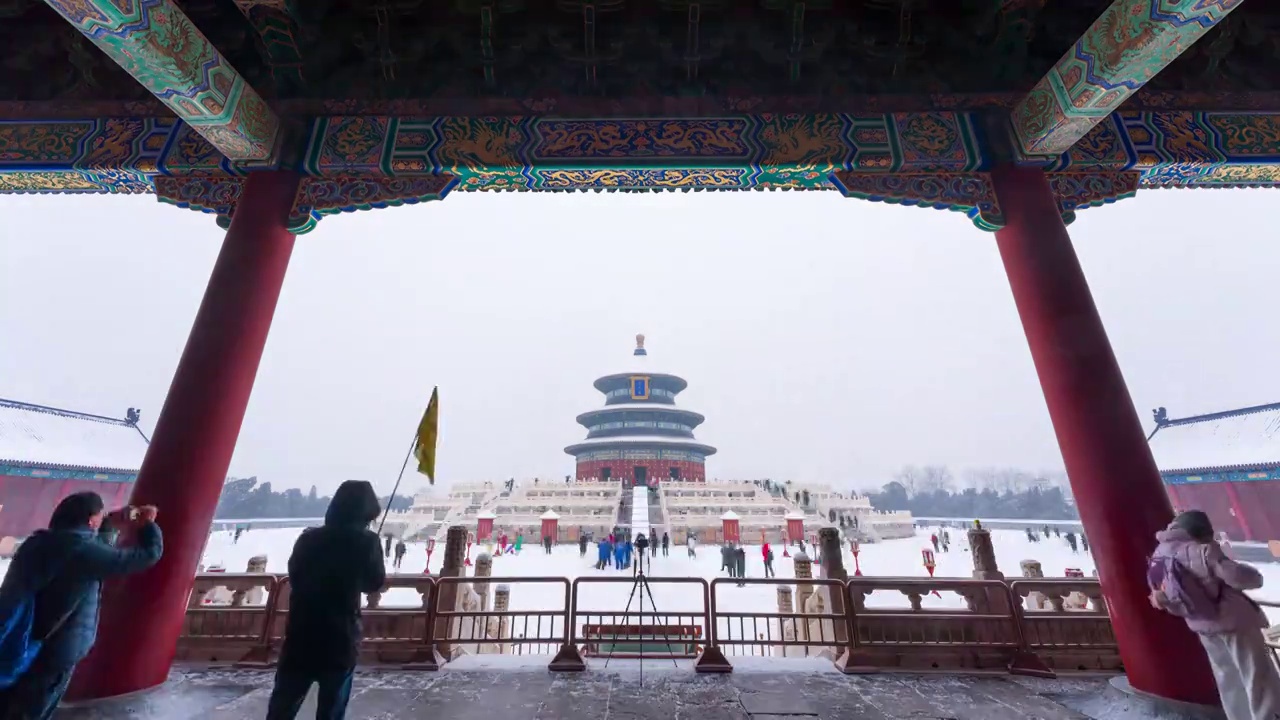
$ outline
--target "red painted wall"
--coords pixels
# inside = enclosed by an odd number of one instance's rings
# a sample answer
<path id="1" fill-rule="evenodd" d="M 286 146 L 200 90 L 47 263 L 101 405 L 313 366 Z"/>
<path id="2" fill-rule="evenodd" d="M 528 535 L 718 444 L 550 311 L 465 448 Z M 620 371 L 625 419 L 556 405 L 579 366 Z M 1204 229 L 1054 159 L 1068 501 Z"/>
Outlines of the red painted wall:
<path id="1" fill-rule="evenodd" d="M 645 467 L 649 478 L 657 477 L 660 482 L 670 479 L 670 468 L 679 468 L 681 477 L 686 480 L 706 481 L 705 463 L 690 461 L 648 460 L 603 460 L 578 462 L 576 475 L 578 479 L 603 477 L 605 467 L 612 468 L 611 477 L 615 479 L 624 478 L 634 478 L 634 467 Z"/>
<path id="2" fill-rule="evenodd" d="M 45 528 L 55 507 L 64 497 L 75 492 L 92 491 L 99 493 L 110 510 L 122 506 L 127 499 L 133 483 L 108 482 L 85 480 L 68 480 L 28 477 L 0 476 L 0 536 L 25 537 L 36 529 Z"/>
<path id="3" fill-rule="evenodd" d="M 1179 500 L 1176 507 L 1180 510 L 1202 510 L 1208 514 L 1216 530 L 1227 532 L 1231 540 L 1244 541 L 1244 535 L 1239 523 L 1232 513 L 1230 499 L 1221 483 L 1199 483 L 1178 485 L 1177 492 Z"/>
<path id="4" fill-rule="evenodd" d="M 1246 521 L 1253 535 L 1253 541 L 1266 542 L 1273 540 L 1280 540 L 1280 481 L 1269 480 L 1234 483 Z"/>

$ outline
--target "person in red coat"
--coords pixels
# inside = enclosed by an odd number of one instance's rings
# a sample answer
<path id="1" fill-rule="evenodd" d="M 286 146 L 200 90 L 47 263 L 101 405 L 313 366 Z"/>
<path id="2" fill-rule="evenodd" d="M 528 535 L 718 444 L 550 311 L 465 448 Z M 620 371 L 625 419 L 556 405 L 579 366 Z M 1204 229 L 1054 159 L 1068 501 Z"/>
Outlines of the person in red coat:
<path id="1" fill-rule="evenodd" d="M 768 542 L 765 542 L 762 546 L 762 553 L 764 564 L 766 578 L 775 576 L 774 570 L 772 565 L 773 559 L 773 554 Z"/>

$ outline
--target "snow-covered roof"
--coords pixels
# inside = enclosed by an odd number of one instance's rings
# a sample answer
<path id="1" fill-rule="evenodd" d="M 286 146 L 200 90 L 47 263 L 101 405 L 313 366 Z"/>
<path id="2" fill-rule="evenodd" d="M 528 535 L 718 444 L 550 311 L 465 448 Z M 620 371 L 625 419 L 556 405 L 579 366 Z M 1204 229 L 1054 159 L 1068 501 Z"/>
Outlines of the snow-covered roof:
<path id="1" fill-rule="evenodd" d="M 588 438 L 566 448 L 566 452 L 573 448 L 581 448 L 593 446 L 616 444 L 658 444 L 679 445 L 702 448 L 715 452 L 714 448 L 694 439 L 664 436 L 625 435 L 623 436 Z"/>
<path id="2" fill-rule="evenodd" d="M 553 510 L 549 509 L 540 516 L 540 520 L 554 520 L 559 519 L 560 515 Z"/>
<path id="3" fill-rule="evenodd" d="M 1149 443 L 1158 467 L 1163 471 L 1223 469 L 1253 466 L 1280 465 L 1280 403 L 1163 421 L 1151 437 Z"/>
<path id="4" fill-rule="evenodd" d="M 692 421 L 694 427 L 705 422 L 705 415 L 678 407 L 673 404 L 667 404 L 652 402 L 632 402 L 613 404 L 582 413 L 577 416 L 576 422 L 585 426 L 599 418 L 606 418 L 611 415 L 617 415 L 629 411 L 664 412 Z"/>
<path id="5" fill-rule="evenodd" d="M 486 519 L 491 520 L 496 519 L 496 514 L 491 511 L 486 510 L 478 513 L 476 517 L 479 519 Z"/>
<path id="6" fill-rule="evenodd" d="M 734 511 L 730 510 L 723 514 L 720 519 L 723 520 L 727 520 L 731 521 L 740 519 L 740 516 Z"/>
<path id="7" fill-rule="evenodd" d="M 0 399 L 0 461 L 56 468 L 76 468 L 135 472 L 140 468 L 148 443 L 136 425 L 123 420 Z"/>

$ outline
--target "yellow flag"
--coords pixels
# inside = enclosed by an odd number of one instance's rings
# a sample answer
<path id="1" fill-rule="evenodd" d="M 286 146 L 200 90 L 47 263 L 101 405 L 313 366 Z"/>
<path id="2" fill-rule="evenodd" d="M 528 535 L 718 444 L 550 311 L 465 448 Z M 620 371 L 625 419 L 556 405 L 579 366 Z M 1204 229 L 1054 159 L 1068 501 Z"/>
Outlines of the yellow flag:
<path id="1" fill-rule="evenodd" d="M 427 476 L 433 485 L 434 479 L 438 430 L 438 388 L 434 388 L 429 404 L 419 424 L 414 454 L 418 461 L 418 471 Z"/>

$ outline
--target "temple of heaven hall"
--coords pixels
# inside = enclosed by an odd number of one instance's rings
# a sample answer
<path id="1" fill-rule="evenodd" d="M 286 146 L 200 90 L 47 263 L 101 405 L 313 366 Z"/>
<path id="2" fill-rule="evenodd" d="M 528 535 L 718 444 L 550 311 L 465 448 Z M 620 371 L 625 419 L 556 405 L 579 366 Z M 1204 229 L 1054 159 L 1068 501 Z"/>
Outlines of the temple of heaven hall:
<path id="1" fill-rule="evenodd" d="M 701 414 L 675 407 L 675 397 L 687 387 L 687 382 L 678 376 L 654 371 L 644 346 L 645 336 L 637 335 L 631 371 L 607 375 L 596 380 L 593 386 L 606 396 L 605 407 L 578 415 L 577 422 L 588 429 L 587 439 L 565 448 L 565 452 L 576 457 L 576 475 L 578 479 L 602 479 L 621 478 L 626 485 L 657 485 L 660 479 L 706 481 L 705 459 L 716 452 L 716 448 L 697 441 L 692 431 L 706 419 Z"/>

